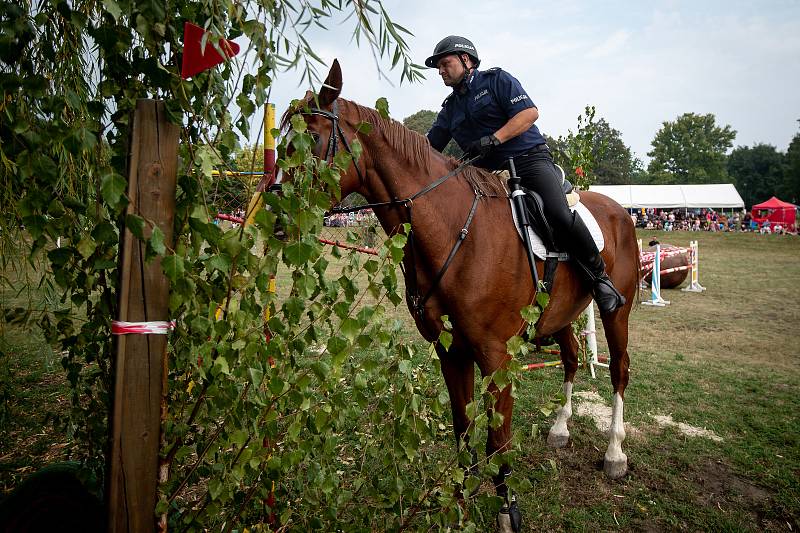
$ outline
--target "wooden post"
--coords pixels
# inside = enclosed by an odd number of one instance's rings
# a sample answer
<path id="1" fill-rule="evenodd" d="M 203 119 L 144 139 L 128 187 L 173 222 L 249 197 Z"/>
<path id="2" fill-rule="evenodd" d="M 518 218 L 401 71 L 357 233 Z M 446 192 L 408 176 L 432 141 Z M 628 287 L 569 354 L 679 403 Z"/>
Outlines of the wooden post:
<path id="1" fill-rule="evenodd" d="M 112 418 L 112 447 L 107 491 L 109 532 L 150 532 L 155 531 L 162 395 L 165 390 L 167 337 L 163 335 L 132 334 L 118 336 L 115 363 L 115 381 Z M 179 127 L 167 121 L 163 101 L 138 100 L 134 116 L 129 167 L 128 197 L 131 201 L 126 212 L 145 218 L 145 236 L 149 237 L 153 223 L 165 234 L 165 243 L 172 243 L 176 185 Z M 162 272 L 160 257 L 145 263 L 145 246 L 126 229 L 122 241 L 121 281 L 118 320 L 132 322 L 168 320 L 169 284 Z"/>

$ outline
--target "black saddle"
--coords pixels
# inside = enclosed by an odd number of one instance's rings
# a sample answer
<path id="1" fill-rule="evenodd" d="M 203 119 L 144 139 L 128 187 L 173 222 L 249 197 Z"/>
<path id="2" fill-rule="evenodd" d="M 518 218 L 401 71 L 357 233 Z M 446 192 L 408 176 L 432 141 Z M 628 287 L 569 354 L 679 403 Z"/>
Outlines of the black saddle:
<path id="1" fill-rule="evenodd" d="M 525 203 L 527 210 L 527 216 L 533 230 L 540 238 L 548 251 L 561 252 L 557 245 L 553 231 L 545 215 L 542 198 L 537 192 L 522 187 L 525 192 Z M 574 187 L 566 178 L 562 183 L 562 188 L 565 195 L 573 191 Z"/>

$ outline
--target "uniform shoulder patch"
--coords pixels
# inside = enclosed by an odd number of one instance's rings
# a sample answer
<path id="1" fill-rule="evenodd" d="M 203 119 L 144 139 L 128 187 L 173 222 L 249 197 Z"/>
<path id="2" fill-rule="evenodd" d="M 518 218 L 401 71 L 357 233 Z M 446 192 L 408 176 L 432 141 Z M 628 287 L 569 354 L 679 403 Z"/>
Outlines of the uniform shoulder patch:
<path id="1" fill-rule="evenodd" d="M 494 67 L 486 70 L 484 72 L 488 74 L 496 74 L 502 72 L 502 69 L 499 67 Z"/>
<path id="2" fill-rule="evenodd" d="M 445 107 L 452 96 L 452 93 L 446 97 L 443 101 L 441 105 L 441 107 Z"/>

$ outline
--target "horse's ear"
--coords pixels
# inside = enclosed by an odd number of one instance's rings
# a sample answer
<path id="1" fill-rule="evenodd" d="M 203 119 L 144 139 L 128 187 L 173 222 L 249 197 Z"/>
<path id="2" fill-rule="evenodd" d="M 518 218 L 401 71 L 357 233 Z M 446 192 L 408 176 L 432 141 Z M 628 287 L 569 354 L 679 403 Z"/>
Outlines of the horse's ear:
<path id="1" fill-rule="evenodd" d="M 319 93 L 319 105 L 324 108 L 330 106 L 340 95 L 342 84 L 342 74 L 340 65 L 338 59 L 334 59 L 333 63 L 327 77 L 324 82 L 322 88 Z"/>

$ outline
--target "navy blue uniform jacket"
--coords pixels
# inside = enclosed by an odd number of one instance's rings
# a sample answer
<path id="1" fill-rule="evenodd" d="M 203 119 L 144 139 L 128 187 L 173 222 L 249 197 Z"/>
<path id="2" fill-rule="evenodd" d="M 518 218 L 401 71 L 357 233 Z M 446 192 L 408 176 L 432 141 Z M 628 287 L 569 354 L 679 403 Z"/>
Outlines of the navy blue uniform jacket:
<path id="1" fill-rule="evenodd" d="M 455 90 L 444 102 L 436 120 L 427 135 L 430 144 L 439 151 L 443 150 L 452 137 L 464 151 L 473 142 L 484 136 L 493 134 L 504 125 L 515 115 L 521 111 L 535 106 L 517 79 L 499 68 L 494 68 L 486 71 L 475 70 L 466 81 L 466 90 L 463 94 Z M 546 142 L 535 124 L 528 130 L 493 149 L 489 156 L 477 161 L 476 165 L 493 170 L 503 168 L 508 159 L 526 152 L 536 146 Z"/>

